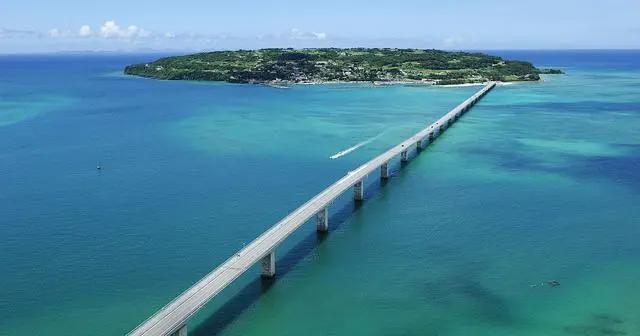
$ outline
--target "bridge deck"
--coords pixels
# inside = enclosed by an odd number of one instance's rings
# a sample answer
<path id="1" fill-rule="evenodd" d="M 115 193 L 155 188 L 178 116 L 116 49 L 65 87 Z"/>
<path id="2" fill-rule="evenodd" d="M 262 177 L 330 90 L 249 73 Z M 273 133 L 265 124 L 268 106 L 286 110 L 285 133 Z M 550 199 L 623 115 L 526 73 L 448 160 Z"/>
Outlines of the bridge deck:
<path id="1" fill-rule="evenodd" d="M 128 334 L 132 336 L 164 336 L 169 335 L 177 330 L 204 305 L 253 265 L 276 248 L 279 244 L 298 228 L 320 211 L 329 206 L 331 202 L 356 183 L 362 180 L 369 174 L 431 134 L 435 136 L 441 127 L 447 127 L 448 123 L 463 113 L 495 86 L 495 82 L 491 82 L 432 124 L 396 146 L 352 171 L 321 192 L 285 217 L 188 289 Z"/>

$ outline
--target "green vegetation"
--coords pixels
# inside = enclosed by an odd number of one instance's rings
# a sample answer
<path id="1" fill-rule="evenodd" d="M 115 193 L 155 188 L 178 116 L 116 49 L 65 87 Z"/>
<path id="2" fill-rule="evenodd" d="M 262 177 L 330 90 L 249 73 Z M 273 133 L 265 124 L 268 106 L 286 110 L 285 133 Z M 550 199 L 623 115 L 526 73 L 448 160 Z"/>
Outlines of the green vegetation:
<path id="1" fill-rule="evenodd" d="M 435 50 L 405 49 L 377 49 L 353 48 L 347 49 L 327 48 L 325 49 L 274 49 L 222 51 L 163 58 L 151 63 L 131 65 L 125 68 L 125 74 L 168 80 L 189 80 L 222 81 L 240 83 L 315 83 L 345 81 L 390 82 L 420 82 L 436 84 L 455 84 L 485 82 L 489 80 L 498 81 L 535 81 L 540 79 L 540 73 L 563 73 L 559 70 L 550 69 L 544 70 L 538 69 L 528 62 L 505 60 L 499 57 L 480 53 L 450 52 Z"/>

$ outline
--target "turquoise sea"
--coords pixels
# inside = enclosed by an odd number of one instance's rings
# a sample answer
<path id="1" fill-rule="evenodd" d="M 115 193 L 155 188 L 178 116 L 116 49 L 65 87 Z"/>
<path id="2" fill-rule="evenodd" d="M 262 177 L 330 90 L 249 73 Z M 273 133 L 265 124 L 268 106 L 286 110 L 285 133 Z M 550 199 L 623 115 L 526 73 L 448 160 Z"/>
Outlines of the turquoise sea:
<path id="1" fill-rule="evenodd" d="M 355 206 L 347 194 L 332 205 L 329 234 L 316 235 L 314 223 L 308 223 L 279 247 L 276 280 L 261 280 L 256 267 L 216 298 L 189 323 L 190 335 L 541 335 L 640 336 L 640 51 L 493 51 L 499 55 L 565 70 L 566 75 L 544 77 L 544 82 L 498 86 L 425 151 L 403 167 L 396 161 L 392 178 L 382 186 L 375 175 L 366 180 L 366 201 Z M 376 87 L 368 85 L 320 85 L 278 89 L 261 86 L 147 80 L 120 75 L 123 65 L 155 59 L 162 55 L 0 55 L 0 335 L 123 335 L 271 225 L 340 177 L 438 118 L 474 92 L 479 87 Z M 363 142 L 363 147 L 334 160 L 328 157 Z M 545 284 L 557 279 L 559 286 Z"/>

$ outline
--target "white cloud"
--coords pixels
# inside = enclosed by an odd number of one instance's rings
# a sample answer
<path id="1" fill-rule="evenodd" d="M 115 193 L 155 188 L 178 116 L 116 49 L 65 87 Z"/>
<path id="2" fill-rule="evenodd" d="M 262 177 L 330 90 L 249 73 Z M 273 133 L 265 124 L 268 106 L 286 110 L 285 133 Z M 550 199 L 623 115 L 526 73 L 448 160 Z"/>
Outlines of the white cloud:
<path id="1" fill-rule="evenodd" d="M 110 20 L 105 22 L 100 28 L 100 36 L 107 38 L 119 38 L 124 39 L 145 38 L 150 37 L 151 33 L 135 25 L 131 25 L 124 29 L 117 25 L 117 24 L 114 20 Z"/>
<path id="2" fill-rule="evenodd" d="M 165 39 L 166 38 L 172 39 L 176 37 L 176 35 L 175 34 L 170 32 L 166 32 L 164 35 Z"/>
<path id="3" fill-rule="evenodd" d="M 327 38 L 327 34 L 323 32 L 319 33 L 313 32 L 312 34 L 317 38 L 315 39 L 323 40 Z"/>
<path id="4" fill-rule="evenodd" d="M 144 38 L 150 37 L 151 36 L 151 32 L 147 31 L 148 30 L 141 29 L 136 27 L 137 37 Z M 131 28 L 132 26 L 128 27 Z"/>
<path id="5" fill-rule="evenodd" d="M 59 29 L 57 28 L 53 28 L 48 31 L 48 35 L 51 37 L 55 38 L 60 37 L 61 33 Z"/>
<path id="6" fill-rule="evenodd" d="M 327 38 L 327 34 L 323 32 L 308 32 L 295 28 L 291 29 L 291 30 L 288 35 L 289 39 L 296 40 L 324 40 Z"/>
<path id="7" fill-rule="evenodd" d="M 100 32 L 101 36 L 107 38 L 118 37 L 120 34 L 120 27 L 114 22 L 116 21 L 106 21 L 100 28 Z"/>
<path id="8" fill-rule="evenodd" d="M 93 32 L 90 26 L 88 25 L 85 25 L 81 26 L 78 32 L 78 36 L 83 37 L 89 37 L 93 35 Z"/>
<path id="9" fill-rule="evenodd" d="M 52 38 L 66 38 L 71 36 L 73 34 L 68 30 L 62 30 L 57 28 L 53 28 L 48 31 L 48 36 Z"/>
<path id="10" fill-rule="evenodd" d="M 121 28 L 114 20 L 109 20 L 99 27 L 98 31 L 93 30 L 90 25 L 82 25 L 78 30 L 73 30 L 53 28 L 48 31 L 46 35 L 51 38 L 67 38 L 72 39 L 93 37 L 94 36 L 109 39 L 116 39 L 130 41 L 137 39 L 142 39 L 151 37 L 152 33 L 135 25 L 131 25 L 125 28 Z M 7 35 L 5 30 L 0 31 L 0 36 Z"/>

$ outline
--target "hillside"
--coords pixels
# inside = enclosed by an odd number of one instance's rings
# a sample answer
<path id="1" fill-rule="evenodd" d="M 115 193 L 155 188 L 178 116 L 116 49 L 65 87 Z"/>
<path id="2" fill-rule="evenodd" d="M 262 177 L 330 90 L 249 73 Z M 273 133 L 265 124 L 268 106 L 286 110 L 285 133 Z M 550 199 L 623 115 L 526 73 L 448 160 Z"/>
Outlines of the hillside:
<path id="1" fill-rule="evenodd" d="M 480 53 L 454 52 L 414 49 L 368 49 L 360 48 L 342 49 L 328 48 L 326 49 L 269 49 L 207 52 L 190 55 L 163 58 L 150 63 L 132 65 L 125 67 L 125 74 L 168 80 L 188 80 L 221 81 L 240 83 L 283 83 L 368 82 L 411 82 L 437 84 L 457 84 L 482 82 L 490 80 L 507 82 L 512 81 L 538 81 L 541 73 L 562 73 L 558 70 L 542 70 L 525 61 L 505 60 L 499 57 Z"/>

